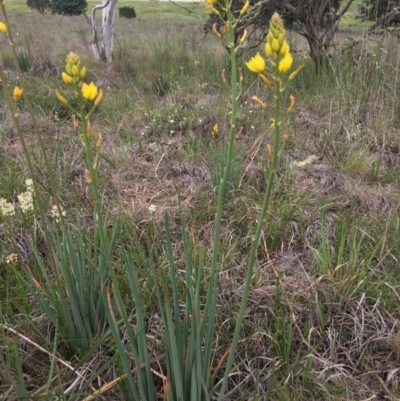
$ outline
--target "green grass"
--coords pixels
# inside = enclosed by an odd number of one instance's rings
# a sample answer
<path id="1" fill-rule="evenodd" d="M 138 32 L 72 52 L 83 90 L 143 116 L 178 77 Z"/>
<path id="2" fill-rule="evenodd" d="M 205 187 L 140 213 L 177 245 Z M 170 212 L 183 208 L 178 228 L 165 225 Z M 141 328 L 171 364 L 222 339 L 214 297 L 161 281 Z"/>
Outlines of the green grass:
<path id="1" fill-rule="evenodd" d="M 307 64 L 289 89 L 297 101 L 290 119 L 289 134 L 259 247 L 249 303 L 235 360 L 235 371 L 229 384 L 229 399 L 240 399 L 298 400 L 354 401 L 377 397 L 398 398 L 397 376 L 399 345 L 398 335 L 400 279 L 400 249 L 398 149 L 399 110 L 399 46 L 397 41 L 383 39 L 380 43 L 362 41 L 350 48 L 334 48 L 327 67 L 317 76 L 311 61 L 299 54 L 294 62 Z M 163 355 L 160 316 L 151 268 L 155 268 L 161 280 L 167 280 L 168 252 L 175 257 L 180 297 L 187 296 L 182 273 L 190 263 L 182 254 L 184 240 L 193 246 L 193 266 L 197 266 L 196 251 L 201 253 L 205 268 L 201 283 L 206 287 L 216 203 L 215 190 L 218 162 L 228 134 L 229 88 L 221 82 L 220 73 L 224 67 L 229 77 L 227 54 L 214 37 L 206 36 L 192 24 L 195 19 L 182 19 L 174 5 L 133 2 L 139 17 L 134 21 L 116 20 L 115 62 L 107 65 L 96 62 L 90 52 L 90 35 L 81 17 L 71 18 L 23 12 L 24 1 L 13 1 L 9 6 L 16 45 L 26 65 L 27 92 L 31 98 L 52 170 L 56 172 L 60 200 L 67 213 L 66 220 L 76 231 L 91 232 L 93 203 L 87 187 L 82 152 L 67 109 L 54 98 L 53 89 L 69 94 L 59 77 L 67 52 L 78 51 L 88 69 L 88 79 L 104 83 L 104 101 L 92 118 L 93 133 L 103 132 L 104 140 L 99 165 L 99 184 L 106 214 L 107 234 L 111 234 L 119 215 L 121 243 L 135 256 L 128 275 L 124 270 L 124 255 L 118 246 L 111 256 L 127 316 L 116 334 L 125 339 L 128 327 L 136 328 L 138 313 L 144 313 L 145 333 L 154 358 Z M 133 359 L 131 347 L 122 349 L 128 360 L 120 359 L 121 349 L 108 332 L 81 352 L 72 350 L 58 326 L 49 321 L 31 291 L 26 290 L 20 274 L 28 269 L 45 283 L 42 272 L 47 270 L 50 283 L 54 278 L 37 213 L 27 216 L 17 208 L 15 217 L 1 216 L 0 238 L 0 393 L 10 400 L 29 391 L 29 398 L 79 400 L 120 376 Z M 231 185 L 224 204 L 221 249 L 223 268 L 220 279 L 214 356 L 215 366 L 229 347 L 236 320 L 254 227 L 266 188 L 263 171 L 272 134 L 270 119 L 273 100 L 256 77 L 244 69 L 244 88 L 239 98 L 238 127 L 242 127 Z M 17 195 L 26 190 L 27 165 L 0 90 L 0 196 L 17 205 Z M 41 198 L 54 230 L 58 228 L 50 213 L 53 200 L 45 167 L 25 104 L 20 101 L 19 119 L 33 159 Z M 130 383 L 119 379 L 104 396 L 108 399 L 127 400 Z M 1 52 L 9 89 L 18 84 L 8 51 Z M 81 266 L 90 264 L 95 251 L 83 241 L 69 247 L 85 255 Z M 132 272 L 136 274 L 143 303 L 141 312 L 132 291 Z M 173 249 L 166 249 L 164 213 L 168 212 Z M 152 366 L 158 375 L 165 375 L 166 363 L 162 358 Z M 267 103 L 266 114 L 250 100 L 254 94 Z M 157 392 L 164 393 L 163 380 L 156 376 Z M 67 395 L 63 393 L 76 379 L 82 386 L 73 387 Z M 18 263 L 6 263 L 12 253 L 18 254 Z M 37 26 L 46 26 L 46 36 L 39 35 Z M 295 50 L 304 50 L 303 43 L 294 41 Z M 154 260 L 150 263 L 149 248 L 154 247 Z M 218 136 L 212 135 L 215 124 L 219 126 Z M 5 37 L 0 37 L 2 49 L 7 45 Z M 243 69 L 247 54 L 238 61 Z M 81 379 L 72 369 L 87 374 Z M 181 233 L 182 219 L 187 229 Z M 117 320 L 123 319 L 114 308 Z"/>
<path id="2" fill-rule="evenodd" d="M 156 19 L 179 20 L 183 22 L 199 23 L 207 17 L 207 12 L 205 9 L 204 4 L 198 4 L 191 2 L 178 3 L 179 7 L 169 2 L 141 1 L 134 1 L 124 0 L 122 1 L 118 1 L 117 10 L 117 17 L 118 15 L 118 7 L 125 6 L 130 6 L 135 8 L 137 19 Z M 12 1 L 5 1 L 5 4 L 9 13 L 37 13 L 26 6 L 26 0 L 14 0 Z M 90 0 L 88 3 L 88 15 L 90 14 L 91 8 L 99 3 L 96 1 Z M 102 14 L 99 10 L 97 14 Z"/>

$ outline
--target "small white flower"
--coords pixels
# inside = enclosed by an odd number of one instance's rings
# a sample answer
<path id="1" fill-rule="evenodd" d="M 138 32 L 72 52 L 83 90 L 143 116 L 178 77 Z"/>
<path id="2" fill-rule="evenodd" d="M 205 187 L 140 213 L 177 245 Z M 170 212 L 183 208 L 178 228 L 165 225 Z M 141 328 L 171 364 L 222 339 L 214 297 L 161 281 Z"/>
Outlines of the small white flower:
<path id="1" fill-rule="evenodd" d="M 149 212 L 153 214 L 157 209 L 157 205 L 153 204 L 151 204 L 148 208 Z"/>
<path id="2" fill-rule="evenodd" d="M 170 134 L 174 134 L 174 130 L 172 130 L 171 129 Z"/>
<path id="3" fill-rule="evenodd" d="M 33 201 L 32 193 L 29 191 L 25 192 L 24 192 L 18 195 L 18 201 L 19 201 L 22 212 L 26 212 L 34 210 Z"/>
<path id="4" fill-rule="evenodd" d="M 16 262 L 18 259 L 18 255 L 14 253 L 12 253 L 6 257 L 6 263 L 8 264 Z"/>

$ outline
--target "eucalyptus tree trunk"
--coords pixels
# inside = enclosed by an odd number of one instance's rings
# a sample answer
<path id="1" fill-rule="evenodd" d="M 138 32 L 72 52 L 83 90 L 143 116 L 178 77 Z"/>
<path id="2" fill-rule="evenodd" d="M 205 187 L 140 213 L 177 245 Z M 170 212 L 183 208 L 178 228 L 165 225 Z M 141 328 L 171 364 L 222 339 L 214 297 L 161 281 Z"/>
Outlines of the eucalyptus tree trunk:
<path id="1" fill-rule="evenodd" d="M 118 0 L 102 0 L 102 4 L 98 4 L 92 8 L 91 20 L 86 16 L 87 19 L 92 31 L 92 38 L 91 43 L 93 54 L 97 60 L 109 62 L 113 60 L 113 37 L 115 14 L 116 6 Z M 98 39 L 95 18 L 95 14 L 97 9 L 102 9 L 102 40 L 101 44 L 98 43 Z"/>

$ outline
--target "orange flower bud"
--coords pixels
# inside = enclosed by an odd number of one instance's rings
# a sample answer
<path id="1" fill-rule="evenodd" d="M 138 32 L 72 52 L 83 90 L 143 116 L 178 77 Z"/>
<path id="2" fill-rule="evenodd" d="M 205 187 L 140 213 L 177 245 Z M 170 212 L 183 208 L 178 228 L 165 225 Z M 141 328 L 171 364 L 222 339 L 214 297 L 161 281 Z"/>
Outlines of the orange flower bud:
<path id="1" fill-rule="evenodd" d="M 72 114 L 71 118 L 74 129 L 77 130 L 79 126 L 77 122 L 75 114 Z"/>
<path id="2" fill-rule="evenodd" d="M 54 90 L 56 96 L 61 103 L 65 105 L 69 104 L 68 103 L 67 99 L 61 95 L 57 89 Z"/>
<path id="3" fill-rule="evenodd" d="M 86 133 L 88 138 L 90 139 L 92 136 L 92 130 L 90 121 L 88 119 L 87 124 L 87 128 Z"/>
<path id="4" fill-rule="evenodd" d="M 96 144 L 96 148 L 99 149 L 100 149 L 103 141 L 103 136 L 101 132 L 99 132 L 98 137 Z"/>
<path id="5" fill-rule="evenodd" d="M 288 138 L 289 134 L 289 130 L 288 123 L 285 123 L 284 127 L 283 138 L 286 141 Z"/>
<path id="6" fill-rule="evenodd" d="M 260 73 L 259 75 L 262 80 L 268 89 L 271 89 L 272 87 L 271 81 L 263 74 Z"/>
<path id="7" fill-rule="evenodd" d="M 97 97 L 94 102 L 94 105 L 97 106 L 98 106 L 101 101 L 103 97 L 103 90 L 101 89 L 100 88 L 99 93 Z"/>
<path id="8" fill-rule="evenodd" d="M 90 172 L 87 169 L 85 172 L 87 183 L 89 185 L 91 185 L 93 182 Z"/>
<path id="9" fill-rule="evenodd" d="M 212 30 L 215 35 L 219 38 L 222 38 L 221 34 L 218 32 L 217 27 L 217 23 L 214 23 L 212 27 Z"/>
<path id="10" fill-rule="evenodd" d="M 224 68 L 221 72 L 221 78 L 223 83 L 226 84 L 227 82 L 225 76 L 225 70 Z"/>
<path id="11" fill-rule="evenodd" d="M 260 100 L 257 96 L 254 96 L 250 99 L 252 100 L 259 105 L 262 109 L 266 109 L 266 104 Z"/>
<path id="12" fill-rule="evenodd" d="M 295 103 L 295 99 L 293 95 L 290 95 L 290 104 L 287 110 L 285 111 L 288 113 L 290 113 L 291 112 L 293 108 Z"/>
<path id="13" fill-rule="evenodd" d="M 271 146 L 268 144 L 267 143 L 268 159 L 270 161 L 272 161 L 273 158 L 273 154 Z"/>
<path id="14" fill-rule="evenodd" d="M 302 65 L 298 67 L 295 71 L 290 74 L 288 80 L 291 81 L 294 79 L 305 66 L 306 65 Z"/>

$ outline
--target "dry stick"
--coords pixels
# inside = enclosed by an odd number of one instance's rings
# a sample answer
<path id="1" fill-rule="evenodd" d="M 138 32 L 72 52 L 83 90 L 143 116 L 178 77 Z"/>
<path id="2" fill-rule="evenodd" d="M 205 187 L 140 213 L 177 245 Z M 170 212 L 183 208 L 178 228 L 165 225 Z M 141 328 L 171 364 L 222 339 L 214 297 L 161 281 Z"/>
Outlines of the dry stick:
<path id="1" fill-rule="evenodd" d="M 127 372 L 119 377 L 110 382 L 103 386 L 93 394 L 83 399 L 82 401 L 91 401 L 95 399 L 100 395 L 114 387 L 119 381 L 123 380 L 128 376 Z M 160 361 L 161 360 L 165 358 L 166 354 L 163 354 L 150 360 L 151 363 Z M 163 379 L 166 377 L 162 377 L 158 372 L 155 372 L 152 368 L 152 372 Z M 139 369 L 136 367 L 131 370 L 131 373 L 134 373 Z M 142 363 L 139 367 L 140 368 L 146 367 L 146 363 Z"/>

